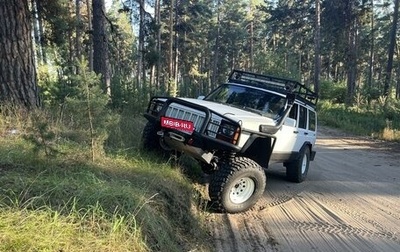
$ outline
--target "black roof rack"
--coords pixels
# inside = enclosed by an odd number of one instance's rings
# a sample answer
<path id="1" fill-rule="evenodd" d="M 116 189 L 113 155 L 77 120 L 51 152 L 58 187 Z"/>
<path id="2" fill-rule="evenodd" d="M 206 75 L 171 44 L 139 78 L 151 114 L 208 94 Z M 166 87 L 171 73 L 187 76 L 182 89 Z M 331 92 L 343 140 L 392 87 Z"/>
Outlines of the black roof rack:
<path id="1" fill-rule="evenodd" d="M 293 93 L 301 100 L 315 106 L 318 100 L 317 94 L 299 82 L 294 80 L 272 76 L 268 75 L 260 74 L 238 70 L 232 70 L 228 78 L 228 82 L 233 82 L 242 84 L 247 85 L 254 86 L 271 89 L 278 92 L 286 94 L 287 93 Z"/>

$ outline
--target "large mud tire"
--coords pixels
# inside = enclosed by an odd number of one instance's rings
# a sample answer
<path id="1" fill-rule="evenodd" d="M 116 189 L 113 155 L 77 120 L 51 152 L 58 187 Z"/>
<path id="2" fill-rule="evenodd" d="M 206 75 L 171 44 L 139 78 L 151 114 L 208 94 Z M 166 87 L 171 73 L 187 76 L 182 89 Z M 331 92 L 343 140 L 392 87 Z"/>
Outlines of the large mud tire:
<path id="1" fill-rule="evenodd" d="M 245 157 L 236 157 L 227 162 L 221 164 L 219 169 L 211 176 L 211 180 L 209 186 L 209 194 L 213 208 L 219 212 L 223 212 L 234 213 L 243 212 L 253 207 L 264 192 L 266 184 L 266 176 L 263 168 L 254 161 Z"/>
<path id="2" fill-rule="evenodd" d="M 160 127 L 156 125 L 157 124 L 151 122 L 147 122 L 143 130 L 142 135 L 141 143 L 143 148 L 144 149 L 148 151 L 157 151 L 161 150 L 160 143 L 159 145 L 160 138 L 157 134 L 157 133 L 160 129 Z"/>
<path id="3" fill-rule="evenodd" d="M 292 182 L 299 183 L 303 182 L 306 178 L 308 173 L 310 160 L 310 149 L 308 146 L 304 146 L 300 152 L 300 158 L 291 162 L 286 165 L 286 175 L 288 180 Z"/>

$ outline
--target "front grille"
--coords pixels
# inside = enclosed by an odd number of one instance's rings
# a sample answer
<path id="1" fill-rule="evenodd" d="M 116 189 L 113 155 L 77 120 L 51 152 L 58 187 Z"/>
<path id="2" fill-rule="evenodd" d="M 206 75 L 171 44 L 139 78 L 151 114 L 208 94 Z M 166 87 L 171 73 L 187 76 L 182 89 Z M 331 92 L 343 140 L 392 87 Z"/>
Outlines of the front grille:
<path id="1" fill-rule="evenodd" d="M 192 121 L 196 132 L 199 132 L 205 122 L 204 121 L 206 116 L 205 112 L 196 110 L 186 107 L 181 106 L 180 104 L 178 108 L 175 103 L 171 103 L 168 108 L 165 114 L 166 117 L 169 117 L 183 120 Z M 210 136 L 215 138 L 220 124 L 220 120 L 219 120 L 212 118 L 208 124 L 207 128 L 205 133 Z"/>

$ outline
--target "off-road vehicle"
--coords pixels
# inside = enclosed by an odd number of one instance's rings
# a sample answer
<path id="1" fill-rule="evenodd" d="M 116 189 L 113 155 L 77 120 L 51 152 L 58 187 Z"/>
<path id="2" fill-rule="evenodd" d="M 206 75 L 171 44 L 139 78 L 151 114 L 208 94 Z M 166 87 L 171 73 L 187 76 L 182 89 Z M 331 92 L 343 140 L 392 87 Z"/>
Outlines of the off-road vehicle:
<path id="1" fill-rule="evenodd" d="M 206 96 L 197 98 L 152 97 L 144 115 L 148 121 L 144 129 L 142 138 L 144 147 L 149 148 L 162 148 L 186 154 L 198 160 L 204 172 L 210 174 L 209 195 L 212 203 L 218 211 L 233 213 L 242 212 L 252 207 L 263 194 L 266 184 L 266 177 L 264 169 L 272 163 L 281 162 L 286 168 L 287 178 L 294 182 L 302 182 L 307 176 L 310 161 L 314 160 L 317 123 L 316 111 L 317 95 L 304 85 L 294 80 L 237 70 L 233 70 L 229 76 L 227 83 L 221 85 Z"/>

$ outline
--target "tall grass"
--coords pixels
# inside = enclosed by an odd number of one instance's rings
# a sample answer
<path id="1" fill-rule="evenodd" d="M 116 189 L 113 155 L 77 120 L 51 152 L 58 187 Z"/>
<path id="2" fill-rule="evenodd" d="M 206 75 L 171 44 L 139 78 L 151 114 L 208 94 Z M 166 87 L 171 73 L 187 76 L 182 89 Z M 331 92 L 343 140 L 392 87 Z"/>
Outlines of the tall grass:
<path id="1" fill-rule="evenodd" d="M 142 118 L 132 116 L 119 121 L 106 143 L 108 152 L 94 162 L 90 159 L 90 150 L 88 146 L 65 137 L 59 133 L 54 141 L 59 154 L 54 156 L 48 156 L 43 152 L 34 152 L 35 144 L 22 138 L 22 134 L 29 134 L 26 125 L 31 124 L 29 120 L 19 123 L 25 119 L 0 114 L 0 251 L 187 251 L 191 250 L 202 251 L 209 251 L 208 237 L 201 221 L 202 216 L 197 210 L 197 196 L 191 182 L 184 176 L 179 168 L 171 168 L 171 165 L 153 154 L 144 152 L 139 147 L 140 133 L 143 122 Z"/>
<path id="2" fill-rule="evenodd" d="M 400 141 L 400 106 L 395 104 L 390 107 L 385 107 L 382 105 L 377 105 L 371 108 L 363 107 L 347 107 L 343 104 L 333 104 L 327 101 L 321 101 L 318 110 L 319 122 L 322 124 L 341 129 L 357 135 L 368 136 L 379 139 L 395 141 Z"/>

